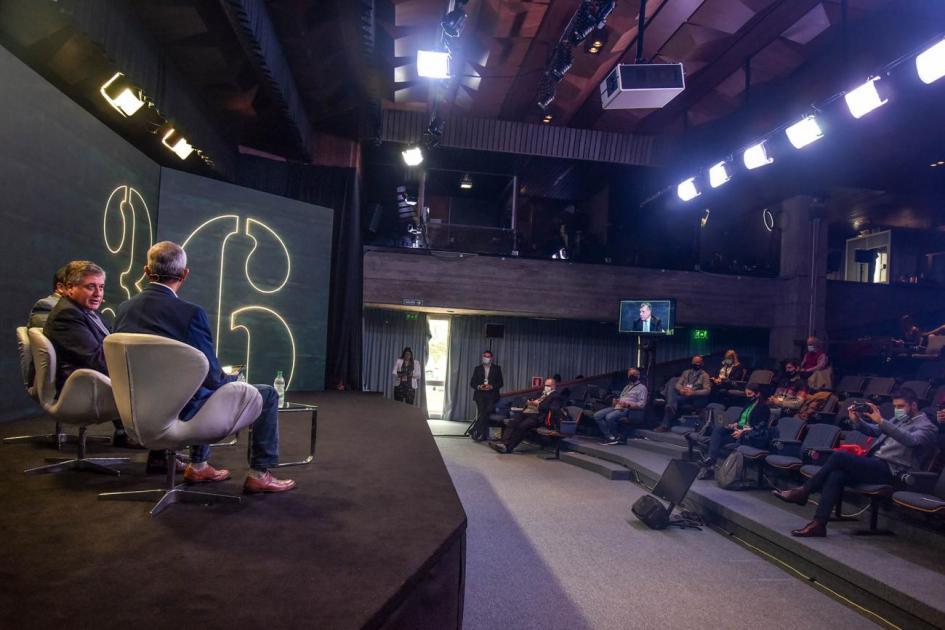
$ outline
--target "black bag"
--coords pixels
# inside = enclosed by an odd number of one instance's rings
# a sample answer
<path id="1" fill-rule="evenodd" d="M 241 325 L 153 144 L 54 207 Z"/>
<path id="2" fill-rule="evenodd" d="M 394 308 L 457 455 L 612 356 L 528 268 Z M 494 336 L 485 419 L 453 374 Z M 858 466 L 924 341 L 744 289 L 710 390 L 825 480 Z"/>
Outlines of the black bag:
<path id="1" fill-rule="evenodd" d="M 653 496 L 648 494 L 641 497 L 632 505 L 631 510 L 635 516 L 649 527 L 653 529 L 660 530 L 665 529 L 669 523 L 669 512 L 662 502 Z"/>
<path id="2" fill-rule="evenodd" d="M 723 489 L 738 489 L 743 485 L 745 460 L 743 454 L 736 450 L 729 455 L 715 471 L 715 478 L 719 487 Z"/>

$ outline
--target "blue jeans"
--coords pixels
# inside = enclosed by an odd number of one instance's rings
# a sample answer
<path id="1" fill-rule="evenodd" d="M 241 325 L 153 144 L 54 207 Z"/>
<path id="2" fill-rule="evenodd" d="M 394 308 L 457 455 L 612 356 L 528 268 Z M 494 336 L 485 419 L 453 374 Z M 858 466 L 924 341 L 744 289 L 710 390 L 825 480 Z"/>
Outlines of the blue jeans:
<path id="1" fill-rule="evenodd" d="M 605 438 L 610 438 L 623 437 L 618 434 L 620 420 L 629 417 L 634 420 L 642 420 L 642 410 L 636 409 L 616 409 L 612 407 L 608 407 L 597 411 L 594 415 L 594 419 L 600 431 Z"/>
<path id="2" fill-rule="evenodd" d="M 269 468 L 278 464 L 279 443 L 278 426 L 278 395 L 272 386 L 253 384 L 262 395 L 263 406 L 260 414 L 253 423 L 252 431 L 251 468 L 260 471 L 265 471 Z M 205 444 L 190 446 L 191 463 L 199 463 L 207 461 L 209 457 L 210 446 Z"/>

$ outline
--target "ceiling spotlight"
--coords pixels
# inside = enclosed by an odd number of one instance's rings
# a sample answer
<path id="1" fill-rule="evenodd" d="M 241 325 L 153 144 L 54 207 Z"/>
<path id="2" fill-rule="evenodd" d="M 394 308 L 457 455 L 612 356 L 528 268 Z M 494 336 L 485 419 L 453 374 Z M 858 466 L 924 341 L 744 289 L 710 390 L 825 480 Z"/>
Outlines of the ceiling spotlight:
<path id="1" fill-rule="evenodd" d="M 571 47 L 563 43 L 559 43 L 556 47 L 552 57 L 550 72 L 551 76 L 556 80 L 560 81 L 571 68 L 573 64 L 573 57 Z"/>
<path id="2" fill-rule="evenodd" d="M 462 9 L 466 2 L 456 2 L 454 9 L 446 14 L 441 21 L 441 26 L 445 34 L 453 38 L 458 38 L 461 34 L 467 18 L 467 13 Z"/>
<path id="3" fill-rule="evenodd" d="M 550 74 L 546 72 L 540 80 L 537 104 L 540 109 L 546 110 L 554 100 L 556 93 L 556 82 L 551 78 Z"/>
<path id="4" fill-rule="evenodd" d="M 406 165 L 412 167 L 420 165 L 423 161 L 424 158 L 422 150 L 419 146 L 412 146 L 402 152 L 402 156 Z"/>
<path id="5" fill-rule="evenodd" d="M 865 83 L 844 95 L 845 100 L 852 116 L 858 119 L 870 112 L 886 103 L 887 100 L 881 98 L 875 84 L 879 77 L 872 77 Z"/>
<path id="6" fill-rule="evenodd" d="M 450 78 L 450 56 L 448 52 L 418 50 L 417 55 L 417 67 L 419 76 L 422 77 L 436 79 L 446 79 Z"/>
<path id="7" fill-rule="evenodd" d="M 731 177 L 728 172 L 724 161 L 716 164 L 709 169 L 709 181 L 712 188 L 716 188 L 729 181 Z"/>
<path id="8" fill-rule="evenodd" d="M 677 196 L 683 201 L 690 201 L 701 194 L 696 185 L 694 177 L 691 177 L 677 185 Z"/>
<path id="9" fill-rule="evenodd" d="M 545 124 L 549 124 L 551 123 L 553 118 L 552 114 L 548 113 L 549 114 L 545 114 L 541 121 Z"/>
<path id="10" fill-rule="evenodd" d="M 583 0 L 575 15 L 571 32 L 569 35 L 569 40 L 573 45 L 577 45 L 584 41 L 597 26 L 598 21 L 591 13 L 590 8 L 590 4 L 588 0 Z"/>
<path id="11" fill-rule="evenodd" d="M 752 170 L 772 163 L 774 160 L 767 155 L 764 142 L 752 146 L 745 150 L 743 156 L 743 161 L 747 169 Z"/>
<path id="12" fill-rule="evenodd" d="M 614 0 L 603 0 L 598 2 L 598 7 L 595 15 L 597 22 L 597 29 L 603 29 L 606 25 L 606 20 L 615 9 L 616 1 Z"/>
<path id="13" fill-rule="evenodd" d="M 926 84 L 930 84 L 945 76 L 945 40 L 942 40 L 918 55 L 916 58 L 916 67 L 919 78 Z"/>
<path id="14" fill-rule="evenodd" d="M 173 128 L 169 128 L 162 138 L 162 144 L 178 156 L 182 160 L 186 160 L 194 150 L 194 148 L 183 135 Z"/>
<path id="15" fill-rule="evenodd" d="M 101 86 L 100 93 L 109 104 L 125 117 L 129 117 L 135 114 L 145 103 L 142 92 L 133 86 L 122 73 L 118 72 Z"/>
<path id="16" fill-rule="evenodd" d="M 786 129 L 786 134 L 790 142 L 796 149 L 800 149 L 816 141 L 822 137 L 823 133 L 814 116 L 808 116 Z"/>
<path id="17" fill-rule="evenodd" d="M 459 187 L 465 190 L 469 190 L 473 188 L 473 183 L 470 176 L 467 172 L 461 180 Z"/>

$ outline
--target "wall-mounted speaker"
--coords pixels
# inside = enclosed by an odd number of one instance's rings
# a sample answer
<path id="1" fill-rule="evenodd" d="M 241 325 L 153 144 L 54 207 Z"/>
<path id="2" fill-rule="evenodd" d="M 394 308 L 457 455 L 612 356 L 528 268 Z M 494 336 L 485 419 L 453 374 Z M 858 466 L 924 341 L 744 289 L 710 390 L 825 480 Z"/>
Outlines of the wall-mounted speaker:
<path id="1" fill-rule="evenodd" d="M 485 324 L 485 338 L 504 338 L 504 325 L 500 324 Z"/>

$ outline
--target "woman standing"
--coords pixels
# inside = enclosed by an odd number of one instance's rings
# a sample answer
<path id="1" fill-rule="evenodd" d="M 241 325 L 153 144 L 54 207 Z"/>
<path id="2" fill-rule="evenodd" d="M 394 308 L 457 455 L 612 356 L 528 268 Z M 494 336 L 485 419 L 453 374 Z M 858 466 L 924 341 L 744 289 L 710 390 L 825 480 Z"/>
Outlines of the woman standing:
<path id="1" fill-rule="evenodd" d="M 405 347 L 400 358 L 396 362 L 392 373 L 396 377 L 394 389 L 394 399 L 412 405 L 414 402 L 420 376 L 420 365 L 418 361 L 415 361 L 410 347 Z"/>

